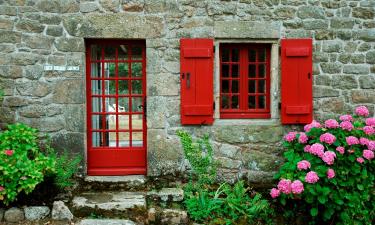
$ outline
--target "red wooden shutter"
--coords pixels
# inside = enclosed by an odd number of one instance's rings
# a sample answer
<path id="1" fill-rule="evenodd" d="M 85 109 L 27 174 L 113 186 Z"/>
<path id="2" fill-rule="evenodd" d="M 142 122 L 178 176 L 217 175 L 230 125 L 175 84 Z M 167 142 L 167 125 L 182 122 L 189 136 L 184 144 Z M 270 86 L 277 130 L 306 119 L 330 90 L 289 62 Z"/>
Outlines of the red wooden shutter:
<path id="1" fill-rule="evenodd" d="M 181 87 L 181 122 L 183 125 L 208 124 L 213 124 L 213 39 L 180 39 L 180 51 L 181 77 L 180 81 Z"/>
<path id="2" fill-rule="evenodd" d="M 282 76 L 281 83 L 281 120 L 282 124 L 302 124 L 311 123 L 313 116 L 312 73 L 312 39 L 283 39 L 281 42 L 281 72 Z"/>

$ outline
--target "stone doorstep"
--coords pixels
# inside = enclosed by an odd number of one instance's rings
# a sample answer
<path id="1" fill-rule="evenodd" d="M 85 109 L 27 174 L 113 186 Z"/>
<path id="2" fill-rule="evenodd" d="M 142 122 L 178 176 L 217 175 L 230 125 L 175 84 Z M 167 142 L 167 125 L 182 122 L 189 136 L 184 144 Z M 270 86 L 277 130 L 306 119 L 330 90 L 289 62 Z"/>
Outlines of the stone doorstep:
<path id="1" fill-rule="evenodd" d="M 142 175 L 132 175 L 128 176 L 86 176 L 84 179 L 84 181 L 90 183 L 94 182 L 103 183 L 117 183 L 144 184 L 146 181 L 146 177 Z"/>
<path id="2" fill-rule="evenodd" d="M 125 191 L 141 191 L 145 189 L 147 180 L 145 176 L 141 175 L 133 175 L 129 176 L 86 176 L 83 181 L 84 182 L 81 186 L 82 190 L 86 190 L 89 191 L 93 190 L 97 191 L 101 190 L 108 191 L 116 191 L 120 190 Z"/>
<path id="3" fill-rule="evenodd" d="M 128 220 L 112 219 L 84 219 L 77 224 L 79 225 L 135 225 L 137 224 L 132 221 Z"/>

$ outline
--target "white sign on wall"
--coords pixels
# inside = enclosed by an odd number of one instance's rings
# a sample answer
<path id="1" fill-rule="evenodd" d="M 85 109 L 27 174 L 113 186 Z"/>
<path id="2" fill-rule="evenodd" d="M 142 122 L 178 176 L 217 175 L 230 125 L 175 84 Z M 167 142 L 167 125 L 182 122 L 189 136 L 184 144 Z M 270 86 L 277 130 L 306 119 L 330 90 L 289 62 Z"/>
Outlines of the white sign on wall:
<path id="1" fill-rule="evenodd" d="M 44 71 L 79 71 L 80 69 L 80 67 L 78 66 L 64 66 L 48 65 L 44 65 Z"/>

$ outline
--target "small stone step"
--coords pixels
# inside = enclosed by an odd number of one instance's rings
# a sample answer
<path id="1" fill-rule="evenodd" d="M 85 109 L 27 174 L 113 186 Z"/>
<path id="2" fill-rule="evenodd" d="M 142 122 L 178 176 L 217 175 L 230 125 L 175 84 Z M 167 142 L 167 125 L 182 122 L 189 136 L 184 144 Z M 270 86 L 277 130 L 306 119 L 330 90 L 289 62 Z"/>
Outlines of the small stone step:
<path id="1" fill-rule="evenodd" d="M 112 190 L 119 191 L 117 190 L 128 191 L 140 191 L 144 189 L 145 189 L 146 183 L 146 177 L 142 175 L 131 175 L 129 176 L 86 176 L 83 181 L 83 184 L 81 185 L 82 189 L 87 191 L 92 190 L 97 190 L 95 191 L 104 190 Z"/>
<path id="2" fill-rule="evenodd" d="M 83 219 L 77 224 L 80 225 L 135 225 L 135 223 L 134 222 L 129 220 L 111 219 Z"/>
<path id="3" fill-rule="evenodd" d="M 145 193 L 129 192 L 121 192 L 90 192 L 82 193 L 78 196 L 74 197 L 72 202 L 73 214 L 77 217 L 86 217 L 94 214 L 103 216 L 107 218 L 113 218 L 115 217 L 131 219 L 135 219 L 139 220 L 139 217 L 145 217 L 147 214 Z"/>
<path id="4" fill-rule="evenodd" d="M 156 200 L 160 200 L 164 202 L 179 202 L 183 201 L 184 197 L 184 191 L 180 188 L 162 188 L 161 190 L 157 191 L 149 191 L 147 194 L 148 199 Z"/>

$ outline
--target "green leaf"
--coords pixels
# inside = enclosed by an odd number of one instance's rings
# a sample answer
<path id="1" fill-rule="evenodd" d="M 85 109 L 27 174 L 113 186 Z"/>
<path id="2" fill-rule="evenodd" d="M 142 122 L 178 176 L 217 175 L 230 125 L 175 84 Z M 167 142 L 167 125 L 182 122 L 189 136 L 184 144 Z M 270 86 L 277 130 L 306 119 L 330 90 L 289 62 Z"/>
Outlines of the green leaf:
<path id="1" fill-rule="evenodd" d="M 315 217 L 316 216 L 318 215 L 318 209 L 316 208 L 312 208 L 310 211 L 311 216 Z"/>
<path id="2" fill-rule="evenodd" d="M 357 184 L 357 188 L 362 191 L 364 190 L 364 186 L 361 184 Z"/>
<path id="3" fill-rule="evenodd" d="M 321 196 L 318 196 L 318 200 L 321 204 L 325 204 L 327 201 L 327 197 L 323 195 L 319 195 Z"/>

